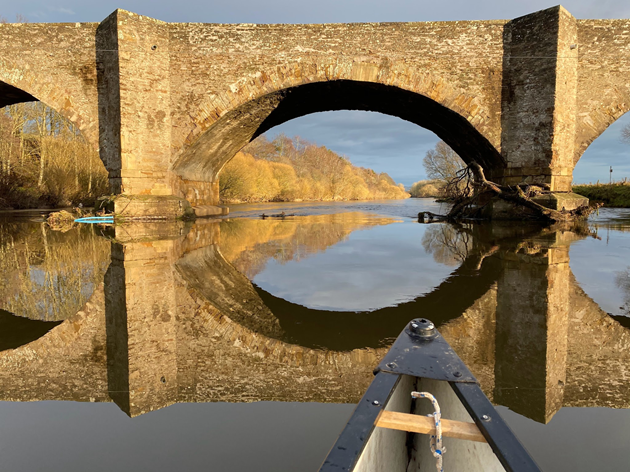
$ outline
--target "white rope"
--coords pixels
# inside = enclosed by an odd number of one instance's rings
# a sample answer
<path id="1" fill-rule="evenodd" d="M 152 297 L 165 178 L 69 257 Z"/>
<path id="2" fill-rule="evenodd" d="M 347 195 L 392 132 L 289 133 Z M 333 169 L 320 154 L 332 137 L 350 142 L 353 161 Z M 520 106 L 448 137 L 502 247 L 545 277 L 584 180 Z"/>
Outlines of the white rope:
<path id="1" fill-rule="evenodd" d="M 443 472 L 443 455 L 447 449 L 443 447 L 442 440 L 441 417 L 441 413 L 439 405 L 435 397 L 431 394 L 427 392 L 419 392 L 413 391 L 411 394 L 412 398 L 426 398 L 432 402 L 434 410 L 434 415 L 428 415 L 433 417 L 435 425 L 435 435 L 431 435 L 430 443 L 431 451 L 436 460 L 436 467 L 438 472 Z"/>

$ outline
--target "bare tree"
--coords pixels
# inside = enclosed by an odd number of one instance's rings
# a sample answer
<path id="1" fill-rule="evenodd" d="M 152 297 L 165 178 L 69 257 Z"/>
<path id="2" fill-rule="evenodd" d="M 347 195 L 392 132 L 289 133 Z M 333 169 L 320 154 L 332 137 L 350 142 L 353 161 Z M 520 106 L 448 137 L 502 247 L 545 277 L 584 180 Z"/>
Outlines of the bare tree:
<path id="1" fill-rule="evenodd" d="M 473 241 L 472 236 L 468 231 L 446 224 L 433 225 L 428 227 L 423 236 L 422 241 L 423 248 L 427 253 L 431 254 L 436 262 L 450 266 L 455 266 L 459 265 L 469 256 L 473 246 Z"/>
<path id="2" fill-rule="evenodd" d="M 423 164 L 429 178 L 445 181 L 449 181 L 456 177 L 457 172 L 466 166 L 459 156 L 443 141 L 439 141 L 433 150 L 429 150 L 423 160 Z"/>
<path id="3" fill-rule="evenodd" d="M 625 126 L 621 131 L 622 140 L 627 143 L 630 144 L 630 124 L 629 124 Z"/>

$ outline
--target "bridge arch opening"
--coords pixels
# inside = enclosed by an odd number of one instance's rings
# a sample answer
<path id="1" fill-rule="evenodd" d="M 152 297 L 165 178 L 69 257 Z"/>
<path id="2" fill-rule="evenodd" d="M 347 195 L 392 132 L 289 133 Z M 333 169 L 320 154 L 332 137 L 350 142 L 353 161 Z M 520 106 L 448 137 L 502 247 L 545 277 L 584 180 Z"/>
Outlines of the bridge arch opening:
<path id="1" fill-rule="evenodd" d="M 625 112 L 609 124 L 605 129 L 593 139 L 587 142 L 582 152 L 575 160 L 574 179 L 574 185 L 600 183 L 605 184 L 616 181 L 630 180 L 630 112 Z M 612 166 L 613 172 L 609 173 Z"/>
<path id="2" fill-rule="evenodd" d="M 98 152 L 87 135 L 80 130 L 81 119 L 71 105 L 60 110 L 28 92 L 6 82 L 0 81 L 0 208 L 43 208 L 81 204 L 92 205 L 97 197 L 110 194 L 107 172 Z"/>
<path id="3" fill-rule="evenodd" d="M 501 175 L 505 163 L 499 152 L 483 134 L 472 123 L 472 117 L 466 117 L 433 99 L 422 94 L 391 85 L 375 82 L 344 80 L 318 81 L 281 89 L 247 101 L 224 114 L 212 124 L 186 148 L 180 154 L 173 166 L 175 172 L 185 179 L 215 181 L 224 165 L 241 149 L 252 140 L 274 127 L 293 119 L 317 112 L 348 110 L 372 111 L 401 118 L 431 131 L 446 143 L 467 163 L 474 161 L 480 163 L 490 177 Z"/>
<path id="4" fill-rule="evenodd" d="M 14 86 L 10 84 L 0 81 L 0 108 L 1 108 L 19 103 L 34 101 L 39 100 L 29 93 Z"/>

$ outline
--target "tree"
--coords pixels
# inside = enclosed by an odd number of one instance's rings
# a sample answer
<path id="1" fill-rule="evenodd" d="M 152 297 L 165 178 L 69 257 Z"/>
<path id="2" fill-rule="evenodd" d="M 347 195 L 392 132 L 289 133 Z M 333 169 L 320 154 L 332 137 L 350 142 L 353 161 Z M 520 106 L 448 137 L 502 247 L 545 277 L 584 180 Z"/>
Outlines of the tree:
<path id="1" fill-rule="evenodd" d="M 466 166 L 459 156 L 443 141 L 440 141 L 436 144 L 435 149 L 429 150 L 423 160 L 423 164 L 429 178 L 440 180 L 445 182 L 454 178 L 457 172 Z"/>
<path id="2" fill-rule="evenodd" d="M 91 204 L 95 198 L 109 193 L 108 176 L 98 153 L 83 137 L 77 127 L 51 108 L 40 102 L 25 102 L 11 105 L 0 109 L 0 207 L 26 208 L 44 205 L 49 206 L 76 204 Z"/>
<path id="3" fill-rule="evenodd" d="M 621 132 L 622 138 L 623 141 L 629 144 L 630 144 L 630 123 L 623 128 Z"/>
<path id="4" fill-rule="evenodd" d="M 411 187 L 409 192 L 412 197 L 420 198 L 435 197 L 441 196 L 443 192 L 444 184 L 442 181 L 436 180 L 423 180 L 414 183 Z"/>

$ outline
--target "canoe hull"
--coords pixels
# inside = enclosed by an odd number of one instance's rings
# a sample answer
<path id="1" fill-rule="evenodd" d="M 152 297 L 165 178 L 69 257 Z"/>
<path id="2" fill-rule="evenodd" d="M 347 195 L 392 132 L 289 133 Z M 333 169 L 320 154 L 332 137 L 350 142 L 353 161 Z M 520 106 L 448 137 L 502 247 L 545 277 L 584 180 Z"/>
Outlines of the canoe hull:
<path id="1" fill-rule="evenodd" d="M 413 432 L 417 422 L 426 425 L 426 421 L 418 422 L 416 414 L 425 416 L 434 412 L 432 402 L 422 398 L 413 399 L 410 392 L 429 392 L 436 398 L 440 406 L 442 418 L 454 421 L 450 424 L 459 427 L 447 432 L 457 437 L 444 437 L 443 469 L 447 471 L 486 472 L 540 472 L 538 467 L 481 390 L 475 378 L 435 329 L 429 330 L 430 336 L 417 336 L 407 328 L 401 334 L 376 370 L 375 378 L 358 405 L 341 435 L 321 467 L 320 472 L 420 472 L 436 470 L 436 460 L 431 451 L 429 434 Z M 409 427 L 397 430 L 401 425 L 380 421 L 381 416 L 407 418 Z M 404 415 L 384 415 L 382 410 L 400 413 Z M 420 323 L 431 323 L 426 320 L 413 320 L 410 326 Z M 474 440 L 458 438 L 473 436 Z M 459 434 L 466 429 L 466 435 Z"/>

